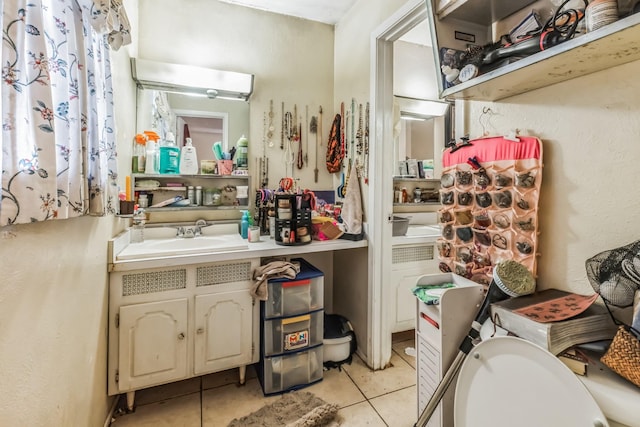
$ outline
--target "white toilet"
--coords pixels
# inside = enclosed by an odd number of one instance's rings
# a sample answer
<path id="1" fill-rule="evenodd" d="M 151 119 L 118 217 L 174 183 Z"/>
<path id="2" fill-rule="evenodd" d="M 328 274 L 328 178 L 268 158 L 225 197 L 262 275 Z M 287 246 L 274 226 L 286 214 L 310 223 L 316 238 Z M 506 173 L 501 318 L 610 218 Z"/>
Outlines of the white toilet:
<path id="1" fill-rule="evenodd" d="M 541 348 L 525 340 L 508 336 L 500 336 L 483 341 L 470 352 L 460 370 L 455 392 L 454 425 L 458 427 L 589 427 L 612 427 L 622 425 L 607 420 L 594 398 L 585 386 L 560 360 Z"/>

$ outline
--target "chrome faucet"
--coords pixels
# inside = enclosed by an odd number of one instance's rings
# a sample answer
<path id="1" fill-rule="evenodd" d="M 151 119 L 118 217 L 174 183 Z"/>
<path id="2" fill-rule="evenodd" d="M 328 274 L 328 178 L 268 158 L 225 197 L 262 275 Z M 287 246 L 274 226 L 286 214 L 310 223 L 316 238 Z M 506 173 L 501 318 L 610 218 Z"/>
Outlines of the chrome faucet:
<path id="1" fill-rule="evenodd" d="M 195 236 L 197 236 L 201 235 L 202 227 L 206 227 L 207 225 L 207 221 L 203 219 L 199 219 L 195 222 L 195 226 L 194 230 Z"/>
<path id="2" fill-rule="evenodd" d="M 207 227 L 207 221 L 203 219 L 199 219 L 195 222 L 195 226 L 180 226 L 176 227 L 177 231 L 176 233 L 176 237 L 183 238 L 191 238 L 202 235 L 201 234 L 202 227 Z"/>

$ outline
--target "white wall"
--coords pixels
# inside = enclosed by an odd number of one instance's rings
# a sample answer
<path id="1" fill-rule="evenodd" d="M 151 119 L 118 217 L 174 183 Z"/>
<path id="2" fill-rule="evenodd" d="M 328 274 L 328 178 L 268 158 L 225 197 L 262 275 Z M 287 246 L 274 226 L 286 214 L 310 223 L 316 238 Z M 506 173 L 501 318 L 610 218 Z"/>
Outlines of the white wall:
<path id="1" fill-rule="evenodd" d="M 472 136 L 483 133 L 479 118 L 484 107 L 490 107 L 495 114 L 490 119 L 490 131 L 502 134 L 517 127 L 521 133 L 538 136 L 543 141 L 543 178 L 539 204 L 539 240 L 538 287 L 543 288 L 553 287 L 572 290 L 579 293 L 592 293 L 591 288 L 586 278 L 585 260 L 599 252 L 640 239 L 640 202 L 636 187 L 640 149 L 637 138 L 640 133 L 639 99 L 640 83 L 636 77 L 640 71 L 640 61 L 631 63 L 493 103 L 469 102 L 465 105 L 466 129 Z"/>
<path id="2" fill-rule="evenodd" d="M 432 47 L 400 41 L 395 41 L 394 46 L 393 72 L 394 70 L 393 83 L 394 95 L 398 96 L 421 99 L 439 101 L 438 87 L 436 78 L 436 66 L 434 62 L 433 51 Z"/>
<path id="3" fill-rule="evenodd" d="M 110 217 L 101 218 L 91 217 L 0 227 L 0 379 L 0 426 L 102 426 L 112 400 L 106 395 L 107 342 L 107 240 L 124 228 L 124 221 Z M 112 53 L 113 77 L 116 107 L 116 137 L 119 146 L 129 150 L 133 127 L 129 117 L 135 117 L 135 89 L 126 77 L 129 73 L 127 49 Z M 131 166 L 130 157 L 126 155 L 119 158 L 120 171 Z M 127 5 L 133 23 L 135 18 L 135 5 Z"/>
<path id="4" fill-rule="evenodd" d="M 329 25 L 208 0 L 195 0 L 180 3 L 179 8 L 173 0 L 140 0 L 140 33 L 139 56 L 146 59 L 250 73 L 255 75 L 255 90 L 250 100 L 249 164 L 255 178 L 253 187 L 258 188 L 257 158 L 262 156 L 263 117 L 269 110 L 269 101 L 274 100 L 276 135 L 274 147 L 266 147 L 266 154 L 269 159 L 269 188 L 276 188 L 280 178 L 286 176 L 283 152 L 280 148 L 281 102 L 285 102 L 285 111 L 293 111 L 294 103 L 303 122 L 303 151 L 306 144 L 305 104 L 309 106 L 309 116 L 318 115 L 319 106 L 323 107 L 323 137 L 327 139 L 334 113 L 333 104 L 333 44 L 334 28 Z M 300 170 L 294 168 L 294 177 L 300 178 L 300 187 L 305 188 L 328 190 L 333 188 L 331 177 L 324 166 L 326 140 L 318 152 L 319 183 L 314 183 L 315 139 L 309 141 L 309 165 Z"/>

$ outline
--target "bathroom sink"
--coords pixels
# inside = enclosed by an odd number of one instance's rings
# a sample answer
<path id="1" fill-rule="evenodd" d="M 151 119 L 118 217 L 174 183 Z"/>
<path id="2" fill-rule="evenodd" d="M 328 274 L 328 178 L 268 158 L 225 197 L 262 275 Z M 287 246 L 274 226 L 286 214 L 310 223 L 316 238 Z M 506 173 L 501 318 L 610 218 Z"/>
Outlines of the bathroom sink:
<path id="1" fill-rule="evenodd" d="M 439 236 L 441 233 L 440 227 L 436 225 L 437 226 L 429 225 L 416 225 L 410 224 L 405 235 L 407 237 L 422 237 Z"/>
<path id="2" fill-rule="evenodd" d="M 222 224 L 202 228 L 202 234 L 195 237 L 176 237 L 176 229 L 167 227 L 145 229 L 145 240 L 140 243 L 130 243 L 117 255 L 117 259 L 122 260 L 140 259 L 158 257 L 180 255 L 211 253 L 244 250 L 248 249 L 247 241 L 240 236 L 237 231 L 237 225 Z"/>

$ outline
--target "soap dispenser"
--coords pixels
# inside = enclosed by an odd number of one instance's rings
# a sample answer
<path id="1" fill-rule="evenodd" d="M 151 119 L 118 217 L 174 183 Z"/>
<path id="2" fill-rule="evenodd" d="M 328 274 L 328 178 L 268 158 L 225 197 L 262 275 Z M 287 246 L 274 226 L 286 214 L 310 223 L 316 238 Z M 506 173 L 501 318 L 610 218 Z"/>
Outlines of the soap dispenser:
<path id="1" fill-rule="evenodd" d="M 190 175 L 194 175 L 198 173 L 198 164 L 196 151 L 195 147 L 193 147 L 191 138 L 186 138 L 186 142 L 182 150 L 180 157 L 180 167 L 179 165 L 180 174 Z"/>
<path id="2" fill-rule="evenodd" d="M 241 236 L 244 240 L 248 238 L 249 220 L 249 211 L 243 211 L 243 216 L 241 222 Z"/>

